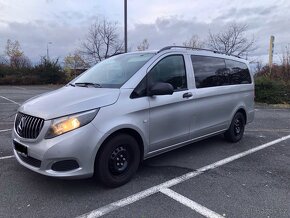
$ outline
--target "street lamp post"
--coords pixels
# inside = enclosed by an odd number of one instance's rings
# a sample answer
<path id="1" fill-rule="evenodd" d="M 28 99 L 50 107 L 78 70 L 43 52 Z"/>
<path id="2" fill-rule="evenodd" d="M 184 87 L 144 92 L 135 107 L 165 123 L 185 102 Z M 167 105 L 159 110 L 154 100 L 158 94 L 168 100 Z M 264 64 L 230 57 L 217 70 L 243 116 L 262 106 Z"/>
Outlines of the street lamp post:
<path id="1" fill-rule="evenodd" d="M 49 60 L 49 46 L 48 45 L 51 44 L 52 44 L 52 42 L 48 42 L 47 45 L 47 54 L 46 53 L 47 57 L 47 60 Z"/>
<path id="2" fill-rule="evenodd" d="M 124 0 L 124 40 L 125 52 L 126 54 L 128 49 L 127 40 L 127 0 Z"/>

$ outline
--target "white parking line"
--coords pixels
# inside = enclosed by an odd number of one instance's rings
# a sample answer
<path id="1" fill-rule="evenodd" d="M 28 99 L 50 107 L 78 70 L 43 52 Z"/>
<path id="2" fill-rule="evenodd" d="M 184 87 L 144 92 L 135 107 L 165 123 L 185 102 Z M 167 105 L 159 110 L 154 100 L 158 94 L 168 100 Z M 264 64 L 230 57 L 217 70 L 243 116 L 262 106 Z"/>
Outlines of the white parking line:
<path id="1" fill-rule="evenodd" d="M 166 188 L 162 189 L 161 188 L 160 192 L 175 200 L 184 205 L 190 208 L 200 214 L 206 217 L 211 218 L 224 218 L 224 217 L 217 213 L 199 204 L 184 196 L 170 189 Z"/>
<path id="2" fill-rule="evenodd" d="M 158 185 L 152 187 L 140 192 L 127 197 L 120 200 L 104 206 L 92 211 L 82 215 L 78 218 L 90 218 L 99 217 L 103 215 L 107 214 L 122 207 L 126 206 L 137 201 L 154 194 L 165 188 L 168 188 L 190 179 L 195 177 L 209 170 L 214 169 L 218 167 L 234 161 L 241 158 L 261 150 L 276 144 L 285 140 L 290 139 L 290 135 L 285 136 L 275 140 L 248 150 L 229 157 L 208 165 L 198 169 L 195 171 L 187 173 L 179 177 L 170 180 Z"/>
<path id="3" fill-rule="evenodd" d="M 0 130 L 0 133 L 3 132 L 11 131 L 13 129 L 3 129 L 5 130 Z"/>
<path id="4" fill-rule="evenodd" d="M 290 132 L 290 129 L 246 129 L 246 131 L 253 132 Z"/>
<path id="5" fill-rule="evenodd" d="M 0 96 L 2 98 L 6 100 L 11 102 L 20 106 L 21 104 L 14 101 L 10 99 L 3 96 Z"/>
<path id="6" fill-rule="evenodd" d="M 8 156 L 0 157 L 0 160 L 9 159 L 14 157 L 14 155 L 10 155 L 12 156 Z"/>

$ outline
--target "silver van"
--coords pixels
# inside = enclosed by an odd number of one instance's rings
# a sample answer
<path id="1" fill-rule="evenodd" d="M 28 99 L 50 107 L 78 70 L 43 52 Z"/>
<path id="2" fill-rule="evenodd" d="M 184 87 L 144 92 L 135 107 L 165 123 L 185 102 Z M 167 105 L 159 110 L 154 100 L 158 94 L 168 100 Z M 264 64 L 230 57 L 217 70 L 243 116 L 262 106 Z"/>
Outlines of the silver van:
<path id="1" fill-rule="evenodd" d="M 133 52 L 114 56 L 99 63 L 85 72 L 65 86 L 59 89 L 33 98 L 24 103 L 19 109 L 15 119 L 13 134 L 14 155 L 20 164 L 36 172 L 49 176 L 67 178 L 81 178 L 94 176 L 106 186 L 114 187 L 122 185 L 129 181 L 137 170 L 140 162 L 145 159 L 217 134 L 224 134 L 226 141 L 237 142 L 242 138 L 246 124 L 254 120 L 254 81 L 247 61 L 240 58 L 202 49 L 193 49 L 175 46 L 170 46 L 157 51 Z"/>

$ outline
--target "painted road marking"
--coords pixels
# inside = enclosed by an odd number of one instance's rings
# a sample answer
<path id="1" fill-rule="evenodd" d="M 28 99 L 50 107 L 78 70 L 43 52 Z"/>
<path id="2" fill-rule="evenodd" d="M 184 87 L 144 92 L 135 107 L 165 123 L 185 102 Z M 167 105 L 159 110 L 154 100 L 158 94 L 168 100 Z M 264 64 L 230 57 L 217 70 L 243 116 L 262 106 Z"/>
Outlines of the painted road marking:
<path id="1" fill-rule="evenodd" d="M 247 129 L 244 131 L 248 132 L 246 131 L 251 132 L 290 132 L 290 129 Z"/>
<path id="2" fill-rule="evenodd" d="M 5 130 L 0 130 L 0 133 L 3 132 L 11 131 L 13 129 L 3 129 Z"/>
<path id="3" fill-rule="evenodd" d="M 3 96 L 0 96 L 2 98 L 6 100 L 11 102 L 20 106 L 21 104 L 14 101 L 10 99 Z"/>
<path id="4" fill-rule="evenodd" d="M 196 171 L 190 172 L 160 184 L 152 187 L 140 192 L 127 197 L 120 200 L 104 206 L 92 211 L 82 215 L 78 218 L 93 218 L 102 216 L 120 208 L 126 206 L 158 192 L 163 189 L 168 188 L 195 177 L 209 170 L 214 169 L 218 167 L 234 161 L 241 158 L 261 150 L 281 142 L 290 139 L 290 135 L 285 136 L 270 142 L 261 145 L 243 152 L 237 154 L 208 165 L 198 169 Z"/>
<path id="5" fill-rule="evenodd" d="M 211 218 L 224 218 L 224 217 L 217 213 L 205 207 L 178 193 L 170 189 L 166 188 L 162 189 L 161 188 L 160 192 L 175 200 L 184 205 L 190 208 L 200 214 L 206 217 Z"/>
<path id="6" fill-rule="evenodd" d="M 12 156 L 8 156 L 0 157 L 0 160 L 9 159 L 14 157 L 14 155 L 10 155 Z"/>

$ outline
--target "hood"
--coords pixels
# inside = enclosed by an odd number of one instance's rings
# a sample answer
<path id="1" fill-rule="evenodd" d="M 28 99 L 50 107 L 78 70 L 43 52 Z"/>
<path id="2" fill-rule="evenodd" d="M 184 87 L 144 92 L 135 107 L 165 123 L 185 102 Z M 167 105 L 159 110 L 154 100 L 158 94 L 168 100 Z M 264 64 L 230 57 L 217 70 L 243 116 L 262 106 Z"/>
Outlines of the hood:
<path id="1" fill-rule="evenodd" d="M 98 88 L 84 87 L 77 87 L 67 86 L 48 93 L 46 93 L 28 100 L 19 108 L 19 112 L 38 117 L 42 118 L 46 120 L 68 115 L 80 112 L 98 108 L 113 104 L 117 101 L 120 91 L 119 89 Z"/>

